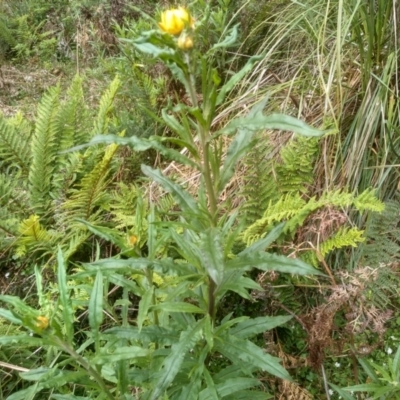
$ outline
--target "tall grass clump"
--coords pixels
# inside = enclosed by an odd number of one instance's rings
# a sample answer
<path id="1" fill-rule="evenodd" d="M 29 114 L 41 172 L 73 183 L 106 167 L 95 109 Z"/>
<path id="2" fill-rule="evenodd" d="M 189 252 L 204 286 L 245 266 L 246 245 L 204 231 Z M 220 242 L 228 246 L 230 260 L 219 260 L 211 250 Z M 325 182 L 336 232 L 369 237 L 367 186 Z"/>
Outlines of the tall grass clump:
<path id="1" fill-rule="evenodd" d="M 299 3 L 273 2 L 269 5 L 269 13 L 264 20 L 257 20 L 248 30 L 239 53 L 245 53 L 250 50 L 264 57 L 243 83 L 240 91 L 231 102 L 239 107 L 269 93 L 271 97 L 270 109 L 283 109 L 288 113 L 305 118 L 309 123 L 323 124 L 337 133 L 324 139 L 317 169 L 319 178 L 316 183 L 317 188 L 345 187 L 351 190 L 364 190 L 371 185 L 378 189 L 382 199 L 391 199 L 397 190 L 398 176 L 397 169 L 399 149 L 399 84 L 398 65 L 399 59 L 398 34 L 399 9 L 396 1 L 339 1 L 308 1 Z"/>

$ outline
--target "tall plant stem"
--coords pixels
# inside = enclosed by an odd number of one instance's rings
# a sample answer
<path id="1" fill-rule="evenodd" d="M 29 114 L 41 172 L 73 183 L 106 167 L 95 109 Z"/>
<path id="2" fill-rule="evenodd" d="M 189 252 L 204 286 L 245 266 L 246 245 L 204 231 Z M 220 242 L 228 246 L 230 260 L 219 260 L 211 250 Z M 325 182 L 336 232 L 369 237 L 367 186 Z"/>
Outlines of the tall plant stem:
<path id="1" fill-rule="evenodd" d="M 112 395 L 104 381 L 99 373 L 93 368 L 91 366 L 88 361 L 81 356 L 72 348 L 58 338 L 55 341 L 55 345 L 73 357 L 93 378 L 104 392 L 106 394 L 107 398 L 111 400 L 115 400 L 114 396 Z"/>
<path id="2" fill-rule="evenodd" d="M 199 139 L 200 143 L 202 159 L 201 162 L 201 171 L 205 184 L 208 201 L 208 206 L 210 214 L 210 223 L 211 227 L 217 227 L 217 197 L 216 190 L 214 185 L 210 160 L 210 136 L 211 138 L 209 127 L 204 127 L 201 121 L 197 121 Z M 187 52 L 184 57 L 188 67 L 187 84 L 188 93 L 193 106 L 194 107 L 198 108 L 197 92 L 196 92 L 194 75 L 191 70 L 190 56 Z M 215 298 L 216 284 L 213 279 L 209 276 L 208 299 L 208 312 L 212 321 L 214 321 L 216 312 L 215 307 L 216 300 Z"/>

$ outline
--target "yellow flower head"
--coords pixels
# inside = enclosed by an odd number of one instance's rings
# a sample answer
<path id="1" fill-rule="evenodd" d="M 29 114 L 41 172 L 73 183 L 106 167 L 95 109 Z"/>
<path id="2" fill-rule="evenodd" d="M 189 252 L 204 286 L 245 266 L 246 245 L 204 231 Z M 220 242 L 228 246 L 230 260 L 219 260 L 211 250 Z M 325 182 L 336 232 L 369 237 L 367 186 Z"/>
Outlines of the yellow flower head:
<path id="1" fill-rule="evenodd" d="M 164 11 L 161 15 L 161 22 L 159 22 L 159 27 L 165 32 L 174 35 L 180 34 L 186 25 L 193 26 L 193 21 L 190 15 L 186 9 L 182 7 L 176 9 L 172 9 Z"/>
<path id="2" fill-rule="evenodd" d="M 45 330 L 49 325 L 49 321 L 47 317 L 43 316 L 38 316 L 36 319 L 36 327 L 41 330 Z"/>
<path id="3" fill-rule="evenodd" d="M 193 48 L 194 42 L 193 44 L 193 39 L 190 35 L 182 34 L 181 34 L 179 38 L 177 43 L 178 47 L 182 50 L 187 51 Z"/>

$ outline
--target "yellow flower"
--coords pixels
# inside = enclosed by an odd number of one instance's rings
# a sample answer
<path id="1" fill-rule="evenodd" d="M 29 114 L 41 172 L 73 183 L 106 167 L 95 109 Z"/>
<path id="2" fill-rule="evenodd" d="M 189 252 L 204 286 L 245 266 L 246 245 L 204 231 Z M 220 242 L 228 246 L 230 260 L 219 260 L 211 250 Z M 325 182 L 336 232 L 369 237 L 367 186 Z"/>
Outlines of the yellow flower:
<path id="1" fill-rule="evenodd" d="M 180 34 L 186 25 L 193 26 L 193 21 L 188 12 L 185 8 L 181 7 L 176 9 L 172 9 L 164 11 L 161 15 L 161 21 L 158 26 L 165 32 L 174 35 Z"/>
<path id="2" fill-rule="evenodd" d="M 49 325 L 49 321 L 47 317 L 43 316 L 38 316 L 36 319 L 36 327 L 41 330 L 45 330 Z"/>
<path id="3" fill-rule="evenodd" d="M 192 37 L 190 35 L 182 34 L 181 34 L 178 40 L 177 44 L 180 49 L 186 51 L 192 49 L 194 44 L 193 41 Z"/>

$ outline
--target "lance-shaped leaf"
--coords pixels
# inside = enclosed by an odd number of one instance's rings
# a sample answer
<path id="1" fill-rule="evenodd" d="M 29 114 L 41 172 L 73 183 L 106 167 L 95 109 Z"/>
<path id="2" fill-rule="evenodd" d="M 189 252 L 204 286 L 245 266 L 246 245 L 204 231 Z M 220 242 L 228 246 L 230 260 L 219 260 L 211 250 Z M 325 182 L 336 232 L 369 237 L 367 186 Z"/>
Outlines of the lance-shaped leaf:
<path id="1" fill-rule="evenodd" d="M 151 178 L 162 186 L 166 190 L 171 193 L 182 209 L 182 210 L 190 213 L 194 216 L 199 215 L 199 210 L 196 202 L 192 196 L 181 188 L 178 184 L 175 183 L 171 180 L 163 175 L 160 171 L 144 165 L 142 165 L 142 170 L 144 174 Z"/>
<path id="2" fill-rule="evenodd" d="M 220 179 L 218 183 L 218 190 L 221 192 L 225 187 L 228 183 L 232 177 L 235 171 L 235 167 L 237 162 L 244 156 L 249 148 L 250 148 L 255 131 L 254 130 L 240 129 L 239 130 L 233 141 L 231 143 L 228 149 L 227 153 L 220 175 Z"/>
<path id="3" fill-rule="evenodd" d="M 224 254 L 221 243 L 221 239 L 220 234 L 217 229 L 211 228 L 201 235 L 201 251 L 203 260 L 203 264 L 208 274 L 217 285 L 219 285 L 223 279 L 224 267 Z"/>
<path id="4" fill-rule="evenodd" d="M 77 221 L 83 224 L 94 234 L 112 243 L 117 246 L 122 250 L 128 249 L 128 245 L 126 240 L 117 230 L 106 227 L 100 226 L 95 226 L 87 221 L 80 218 L 76 218 L 76 222 Z"/>
<path id="5" fill-rule="evenodd" d="M 216 389 L 220 397 L 224 398 L 225 397 L 238 392 L 239 391 L 251 388 L 255 386 L 259 386 L 261 382 L 257 379 L 251 378 L 237 377 L 239 378 L 229 379 L 222 383 L 216 385 Z"/>
<path id="6" fill-rule="evenodd" d="M 282 379 L 291 380 L 291 378 L 287 371 L 280 365 L 280 359 L 272 356 L 264 352 L 264 350 L 248 340 L 243 340 L 231 335 L 225 335 L 219 341 L 215 341 L 215 350 L 219 352 L 229 359 L 235 364 L 246 363 L 256 368 L 269 373 Z"/>
<path id="7" fill-rule="evenodd" d="M 67 282 L 66 267 L 65 269 L 64 257 L 61 249 L 59 246 L 58 251 L 57 259 L 58 265 L 58 281 L 59 299 L 62 310 L 63 316 L 63 322 L 65 326 L 66 330 L 66 336 L 69 343 L 72 343 L 74 334 L 73 329 L 74 316 L 71 301 L 69 297 L 69 292 Z"/>
<path id="8" fill-rule="evenodd" d="M 151 310 L 157 310 L 169 312 L 173 312 L 194 313 L 200 313 L 204 315 L 205 311 L 198 307 L 192 304 L 183 302 L 164 302 L 150 307 Z"/>
<path id="9" fill-rule="evenodd" d="M 227 35 L 223 41 L 216 44 L 211 48 L 209 52 L 219 48 L 226 48 L 231 46 L 235 44 L 237 40 L 238 34 L 238 28 L 239 24 L 235 24 L 231 30 L 230 28 L 229 35 Z"/>
<path id="10" fill-rule="evenodd" d="M 267 129 L 274 129 L 294 132 L 307 137 L 318 137 L 323 135 L 327 132 L 313 128 L 304 122 L 296 118 L 287 115 L 279 114 L 264 115 L 260 113 L 255 116 L 248 116 L 232 120 L 223 131 L 223 132 L 227 133 L 241 129 L 255 130 L 256 131 Z"/>
<path id="11" fill-rule="evenodd" d="M 150 354 L 150 351 L 137 346 L 128 346 L 124 347 L 118 347 L 111 353 L 109 349 L 102 351 L 101 354 L 93 358 L 91 362 L 98 364 L 116 363 L 122 360 L 132 359 L 146 357 Z"/>
<path id="12" fill-rule="evenodd" d="M 139 333 L 141 330 L 144 322 L 148 314 L 148 311 L 151 305 L 152 300 L 154 292 L 154 287 L 152 286 L 145 292 L 139 303 L 139 309 L 138 313 L 137 322 Z"/>
<path id="13" fill-rule="evenodd" d="M 165 390 L 172 382 L 179 371 L 185 356 L 188 351 L 195 346 L 197 342 L 201 339 L 201 333 L 206 319 L 202 319 L 193 326 L 189 326 L 188 329 L 182 332 L 178 343 L 176 343 L 171 347 L 171 351 L 164 361 L 161 375 L 156 383 L 155 388 L 151 396 L 150 400 L 156 400 L 160 399 Z"/>
<path id="14" fill-rule="evenodd" d="M 235 336 L 239 338 L 245 339 L 254 336 L 258 334 L 272 329 L 285 323 L 291 319 L 291 316 L 279 316 L 273 317 L 268 316 L 264 317 L 260 317 L 248 320 L 241 322 L 234 327 L 230 329 L 230 334 Z"/>
<path id="15" fill-rule="evenodd" d="M 89 324 L 91 328 L 95 335 L 98 335 L 100 326 L 103 320 L 103 276 L 100 270 L 98 270 L 96 276 L 95 281 L 93 286 L 89 302 Z"/>
<path id="16" fill-rule="evenodd" d="M 232 269 L 249 270 L 253 268 L 257 268 L 266 271 L 277 271 L 287 273 L 302 275 L 325 275 L 300 259 L 289 258 L 285 256 L 264 252 L 253 252 L 255 253 L 238 255 L 235 259 L 229 260 L 226 264 L 226 269 Z"/>
<path id="17" fill-rule="evenodd" d="M 286 223 L 287 222 L 282 222 L 271 230 L 266 237 L 261 239 L 257 241 L 247 248 L 240 253 L 238 254 L 240 255 L 253 254 L 251 253 L 262 251 L 264 250 L 278 238 L 282 232 Z"/>
<path id="18" fill-rule="evenodd" d="M 256 62 L 264 58 L 264 55 L 257 55 L 259 56 L 254 56 L 249 59 L 242 69 L 231 77 L 226 84 L 223 85 L 218 94 L 216 105 L 221 104 L 224 100 L 226 95 L 237 83 L 241 81 L 244 76 L 249 72 L 250 72 Z"/>

